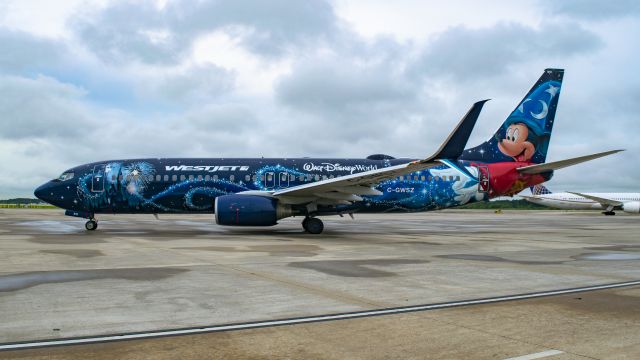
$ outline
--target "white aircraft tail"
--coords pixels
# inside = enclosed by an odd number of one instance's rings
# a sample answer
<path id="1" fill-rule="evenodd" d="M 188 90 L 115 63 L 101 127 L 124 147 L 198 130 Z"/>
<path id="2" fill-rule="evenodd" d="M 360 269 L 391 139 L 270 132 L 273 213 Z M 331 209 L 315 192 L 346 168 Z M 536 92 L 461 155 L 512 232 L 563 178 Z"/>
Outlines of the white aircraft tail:
<path id="1" fill-rule="evenodd" d="M 541 195 L 551 194 L 552 192 L 542 184 L 538 184 L 530 188 L 532 195 L 536 196 Z"/>

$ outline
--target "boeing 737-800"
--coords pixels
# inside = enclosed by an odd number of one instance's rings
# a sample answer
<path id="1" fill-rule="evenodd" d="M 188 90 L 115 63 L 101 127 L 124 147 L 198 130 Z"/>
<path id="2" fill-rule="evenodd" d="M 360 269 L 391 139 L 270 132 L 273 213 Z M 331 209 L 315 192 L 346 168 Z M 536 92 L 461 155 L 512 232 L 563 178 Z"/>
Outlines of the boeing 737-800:
<path id="1" fill-rule="evenodd" d="M 531 188 L 532 196 L 519 195 L 529 202 L 554 208 L 572 210 L 602 210 L 604 215 L 615 215 L 615 210 L 621 210 L 627 213 L 631 213 L 636 214 L 640 213 L 640 193 L 589 193 L 567 192 L 553 193 L 542 185 L 537 185 Z"/>
<path id="2" fill-rule="evenodd" d="M 97 224 L 96 215 L 102 213 L 212 213 L 217 224 L 233 226 L 273 226 L 280 219 L 293 216 L 303 216 L 302 226 L 308 233 L 321 233 L 323 229 L 322 216 L 351 214 L 359 212 L 420 211 L 436 210 L 518 193 L 525 188 L 550 180 L 554 170 L 611 154 L 620 150 L 609 151 L 567 160 L 545 163 L 564 73 L 561 69 L 547 69 L 492 137 L 481 145 L 465 150 L 467 141 L 485 101 L 475 103 L 436 152 L 423 159 L 396 158 L 386 155 L 372 155 L 364 159 L 258 158 L 161 158 L 100 161 L 75 167 L 36 189 L 35 194 L 38 198 L 67 210 L 65 214 L 89 219 L 85 224 L 86 230 L 96 230 Z"/>

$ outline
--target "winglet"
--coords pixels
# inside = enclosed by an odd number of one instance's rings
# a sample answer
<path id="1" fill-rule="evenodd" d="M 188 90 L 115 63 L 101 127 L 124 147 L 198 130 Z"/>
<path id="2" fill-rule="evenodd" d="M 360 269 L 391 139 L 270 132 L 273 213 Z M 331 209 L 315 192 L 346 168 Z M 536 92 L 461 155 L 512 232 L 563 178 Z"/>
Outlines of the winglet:
<path id="1" fill-rule="evenodd" d="M 489 99 L 486 99 L 475 103 L 465 115 L 438 150 L 430 157 L 420 162 L 427 162 L 436 159 L 457 159 L 462 154 L 483 106 Z"/>
<path id="2" fill-rule="evenodd" d="M 604 152 L 564 160 L 539 164 L 517 168 L 516 170 L 521 173 L 526 174 L 538 174 L 548 172 L 575 165 L 584 162 L 592 160 L 609 155 L 620 152 L 625 150 L 612 150 Z"/>

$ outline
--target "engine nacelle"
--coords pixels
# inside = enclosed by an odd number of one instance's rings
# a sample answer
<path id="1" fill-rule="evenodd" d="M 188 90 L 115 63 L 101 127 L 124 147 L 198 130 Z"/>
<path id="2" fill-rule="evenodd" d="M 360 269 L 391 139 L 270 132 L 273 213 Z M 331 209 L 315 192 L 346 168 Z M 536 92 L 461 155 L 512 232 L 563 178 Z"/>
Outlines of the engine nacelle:
<path id="1" fill-rule="evenodd" d="M 640 201 L 632 201 L 630 202 L 625 202 L 623 205 L 623 211 L 627 213 L 632 213 L 636 214 L 640 213 Z"/>
<path id="2" fill-rule="evenodd" d="M 278 220 L 292 215 L 291 207 L 279 203 L 277 199 L 254 195 L 223 195 L 215 198 L 215 220 L 218 225 L 239 226 L 269 226 L 276 225 Z"/>

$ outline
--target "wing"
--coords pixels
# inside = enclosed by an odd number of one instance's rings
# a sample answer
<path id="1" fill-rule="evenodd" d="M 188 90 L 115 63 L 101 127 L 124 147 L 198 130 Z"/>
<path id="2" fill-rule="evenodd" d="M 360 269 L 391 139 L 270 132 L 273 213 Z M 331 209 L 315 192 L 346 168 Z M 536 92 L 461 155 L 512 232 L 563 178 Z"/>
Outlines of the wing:
<path id="1" fill-rule="evenodd" d="M 517 196 L 522 198 L 526 200 L 536 200 L 540 198 L 536 196 L 522 195 L 518 194 Z"/>
<path id="2" fill-rule="evenodd" d="M 583 197 L 597 202 L 606 207 L 613 206 L 611 207 L 621 206 L 624 204 L 623 203 L 619 201 L 590 195 L 576 192 L 567 192 L 569 193 Z"/>
<path id="3" fill-rule="evenodd" d="M 359 195 L 381 195 L 382 193 L 373 187 L 381 182 L 395 178 L 399 176 L 419 171 L 440 165 L 445 159 L 457 159 L 462 153 L 483 106 L 489 100 L 483 100 L 474 104 L 435 153 L 427 158 L 389 167 L 333 178 L 276 191 L 270 194 L 285 203 L 303 203 L 315 201 L 322 203 L 347 204 L 353 201 L 359 201 L 363 199 Z"/>

